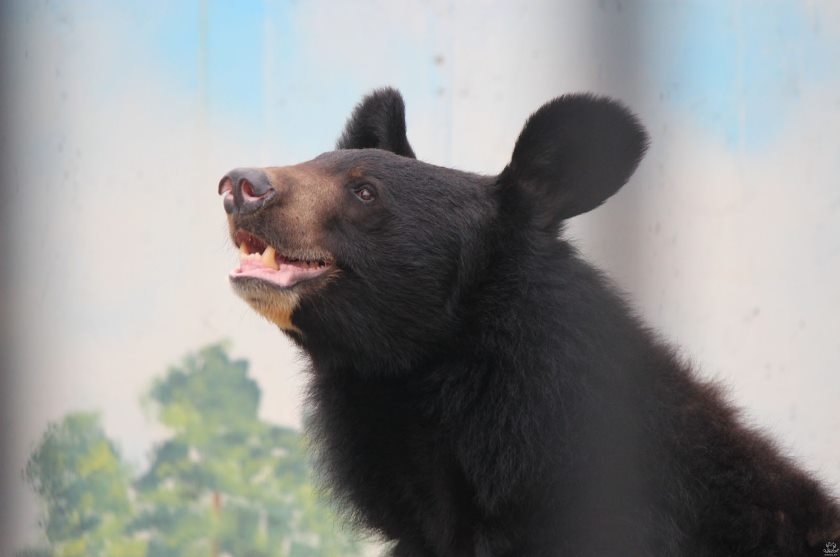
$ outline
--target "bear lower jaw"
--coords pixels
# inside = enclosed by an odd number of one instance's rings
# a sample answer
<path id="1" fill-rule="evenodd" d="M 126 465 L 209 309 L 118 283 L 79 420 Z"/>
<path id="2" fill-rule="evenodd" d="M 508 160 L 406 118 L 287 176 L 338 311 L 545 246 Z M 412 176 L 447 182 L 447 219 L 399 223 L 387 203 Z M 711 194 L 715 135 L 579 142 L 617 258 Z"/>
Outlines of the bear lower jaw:
<path id="1" fill-rule="evenodd" d="M 293 332 L 303 337 L 303 332 L 292 322 L 292 317 L 302 298 L 308 296 L 315 295 L 331 281 L 341 274 L 337 269 L 331 267 L 328 272 L 321 273 L 316 277 L 308 278 L 288 287 L 279 286 L 273 282 L 266 281 L 256 277 L 248 276 L 235 276 L 231 274 L 230 281 L 235 293 L 244 300 L 259 314 L 279 327 L 286 332 Z"/>
<path id="2" fill-rule="evenodd" d="M 301 295 L 296 289 L 288 288 L 281 289 L 259 279 L 250 277 L 242 278 L 235 278 L 231 276 L 231 282 L 235 292 L 244 300 L 259 314 L 285 331 L 290 331 L 302 334 L 300 330 L 292 323 L 292 314 L 298 306 Z"/>

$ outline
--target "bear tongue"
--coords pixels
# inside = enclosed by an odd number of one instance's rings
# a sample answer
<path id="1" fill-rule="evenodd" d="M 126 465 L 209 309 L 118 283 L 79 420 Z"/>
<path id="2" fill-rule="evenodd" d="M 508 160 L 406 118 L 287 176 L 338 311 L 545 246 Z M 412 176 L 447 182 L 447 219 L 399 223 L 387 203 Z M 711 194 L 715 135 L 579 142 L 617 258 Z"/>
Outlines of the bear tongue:
<path id="1" fill-rule="evenodd" d="M 248 254 L 244 251 L 240 255 L 239 266 L 229 273 L 231 277 L 254 277 L 284 287 L 292 286 L 301 280 L 320 274 L 326 269 L 311 266 L 304 263 L 290 262 L 283 259 L 278 263 L 274 248 L 270 246 L 261 254 Z"/>

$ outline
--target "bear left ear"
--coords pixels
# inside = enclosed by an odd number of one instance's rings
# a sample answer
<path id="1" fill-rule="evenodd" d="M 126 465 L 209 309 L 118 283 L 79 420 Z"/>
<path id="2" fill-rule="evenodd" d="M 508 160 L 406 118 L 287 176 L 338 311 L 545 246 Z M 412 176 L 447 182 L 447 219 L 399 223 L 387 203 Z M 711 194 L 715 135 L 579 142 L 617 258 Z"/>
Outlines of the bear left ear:
<path id="1" fill-rule="evenodd" d="M 401 94 L 393 88 L 381 88 L 364 97 L 355 108 L 345 127 L 344 131 L 336 145 L 336 149 L 355 149 L 374 148 L 386 150 L 405 157 L 416 158 L 407 138 L 405 116 L 405 107 Z"/>
<path id="2" fill-rule="evenodd" d="M 634 115 L 614 100 L 586 94 L 561 96 L 545 104 L 528 119 L 516 143 L 511 161 L 500 176 L 501 186 L 507 190 L 513 187 L 522 196 L 538 227 L 545 229 L 558 226 L 559 222 L 597 207 L 621 188 L 631 176 L 643 156 L 648 144 L 647 134 Z"/>

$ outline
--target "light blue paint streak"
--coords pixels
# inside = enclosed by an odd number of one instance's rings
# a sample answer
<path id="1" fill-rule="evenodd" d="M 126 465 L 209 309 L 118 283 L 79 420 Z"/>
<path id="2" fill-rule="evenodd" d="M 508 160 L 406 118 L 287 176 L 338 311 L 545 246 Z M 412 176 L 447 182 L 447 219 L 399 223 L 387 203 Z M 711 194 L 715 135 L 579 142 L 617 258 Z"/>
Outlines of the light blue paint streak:
<path id="1" fill-rule="evenodd" d="M 259 126 L 264 108 L 264 89 L 262 68 L 264 17 L 266 12 L 262 2 L 229 2 L 218 0 L 210 3 L 207 45 L 208 77 L 208 94 L 211 110 L 230 110 L 242 115 L 244 126 Z"/>
<path id="2" fill-rule="evenodd" d="M 348 28 L 347 36 L 327 36 L 322 30 L 322 23 L 337 23 L 328 2 L 302 3 L 289 0 L 207 0 L 206 41 L 202 44 L 201 0 L 172 2 L 131 0 L 109 5 L 79 0 L 55 9 L 54 20 L 97 20 L 120 40 L 101 45 L 115 52 L 108 65 L 89 69 L 87 92 L 105 102 L 134 87 L 138 78 L 155 80 L 174 95 L 194 97 L 196 104 L 205 103 L 206 115 L 216 121 L 233 122 L 270 149 L 276 143 L 278 164 L 307 159 L 332 148 L 346 118 L 363 94 L 378 86 L 392 85 L 401 89 L 415 114 L 440 112 L 438 90 L 447 86 L 432 62 L 440 53 L 440 22 L 426 19 L 426 34 L 408 35 L 393 20 L 367 21 L 367 17 L 381 17 L 373 5 L 360 5 L 357 20 L 339 24 Z M 22 0 L 13 4 L 15 19 L 25 21 L 30 11 Z M 363 32 L 366 40 L 361 47 L 353 36 Z M 301 17 L 302 10 L 308 9 L 309 18 Z M 152 69 L 151 76 L 136 69 Z"/>
<path id="3" fill-rule="evenodd" d="M 802 89 L 817 82 L 840 82 L 840 37 L 827 35 L 821 28 L 818 13 L 810 13 L 806 5 L 796 1 L 755 3 L 751 2 L 705 1 L 673 4 L 647 4 L 645 12 L 647 33 L 651 34 L 646 54 L 654 64 L 662 97 L 692 114 L 731 148 L 759 149 L 785 130 L 791 109 L 799 100 Z"/>
<path id="4" fill-rule="evenodd" d="M 117 6 L 96 6 L 86 2 L 75 3 L 68 9 L 72 17 L 101 20 L 103 24 L 113 28 L 120 39 L 119 43 L 103 45 L 119 52 L 123 64 L 118 67 L 98 68 L 95 77 L 105 89 L 100 93 L 107 96 L 125 85 L 125 78 L 137 77 L 133 69 L 138 63 L 153 70 L 155 79 L 162 80 L 166 88 L 178 94 L 194 95 L 197 103 L 206 95 L 210 110 L 229 111 L 246 120 L 243 124 L 254 124 L 259 118 L 264 103 L 262 73 L 264 2 L 254 0 L 231 2 L 220 0 L 207 0 L 206 45 L 201 45 L 201 0 L 188 0 L 173 2 L 146 2 L 139 0 L 125 0 Z M 207 84 L 202 84 L 202 57 L 207 63 Z"/>
<path id="5" fill-rule="evenodd" d="M 277 154 L 285 162 L 307 159 L 332 149 L 353 107 L 365 93 L 376 87 L 392 85 L 401 89 L 406 97 L 415 100 L 428 96 L 427 85 L 421 69 L 431 65 L 434 55 L 427 41 L 407 41 L 397 29 L 376 29 L 375 40 L 381 43 L 380 51 L 363 50 L 355 46 L 352 31 L 343 37 L 327 37 L 320 34 L 318 29 L 303 27 L 298 11 L 299 3 L 282 0 L 267 10 L 266 16 L 271 19 L 277 35 L 273 38 L 277 48 L 268 71 L 274 81 L 275 97 L 266 100 L 276 107 L 276 122 L 270 123 L 275 134 L 282 139 L 287 151 Z M 327 48 L 326 56 L 322 42 L 334 45 L 334 57 Z M 346 63 L 348 55 L 354 52 L 353 63 Z M 362 73 L 381 77 L 360 78 Z M 353 23 L 347 23 L 348 30 L 353 30 Z M 322 18 L 332 17 L 326 11 Z M 362 68 L 375 71 L 361 72 Z"/>
<path id="6" fill-rule="evenodd" d="M 429 36 L 410 41 L 397 29 L 375 29 L 375 40 L 382 45 L 379 51 L 358 51 L 351 64 L 345 62 L 355 48 L 352 33 L 345 37 L 325 37 L 315 28 L 304 27 L 299 11 L 304 7 L 290 0 L 231 2 L 209 1 L 206 54 L 208 79 L 206 95 L 210 115 L 221 114 L 263 137 L 263 144 L 278 144 L 277 164 L 307 159 L 332 148 L 351 109 L 364 93 L 375 87 L 386 85 L 398 85 L 417 110 L 422 102 L 433 98 L 440 85 L 428 80 L 436 53 Z M 199 1 L 178 4 L 161 16 L 145 36 L 127 36 L 126 40 L 145 41 L 154 46 L 158 72 L 175 88 L 200 95 Z M 333 57 L 323 47 L 324 42 L 331 42 L 338 49 L 347 48 Z M 323 20 L 332 17 L 324 4 Z M 382 77 L 359 78 L 360 73 Z M 264 36 L 268 27 L 273 36 Z M 375 71 L 360 72 L 362 67 Z"/>

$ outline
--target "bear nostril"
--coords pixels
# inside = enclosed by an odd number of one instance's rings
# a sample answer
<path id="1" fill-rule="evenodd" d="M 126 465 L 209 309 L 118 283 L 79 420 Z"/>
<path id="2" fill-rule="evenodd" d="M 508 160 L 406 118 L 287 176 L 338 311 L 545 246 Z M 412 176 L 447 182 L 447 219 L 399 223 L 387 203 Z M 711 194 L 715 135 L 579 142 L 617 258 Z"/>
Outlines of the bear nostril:
<path id="1" fill-rule="evenodd" d="M 247 180 L 248 179 L 243 178 L 240 182 L 241 191 L 243 192 L 243 197 L 248 198 L 254 198 L 261 197 L 255 191 L 252 183 Z"/>
<path id="2" fill-rule="evenodd" d="M 224 176 L 220 181 L 218 187 L 218 192 L 220 196 L 228 192 L 232 193 L 233 187 L 232 181 L 229 176 Z"/>
<path id="3" fill-rule="evenodd" d="M 223 206 L 226 213 L 231 214 L 234 212 L 235 201 L 233 195 L 233 185 L 230 177 L 226 176 L 221 179 L 218 188 L 218 193 L 223 196 Z"/>
<path id="4" fill-rule="evenodd" d="M 239 180 L 238 187 L 241 192 L 244 199 L 259 199 L 264 197 L 273 192 L 273 190 L 267 178 L 263 175 L 248 177 L 241 177 Z"/>

